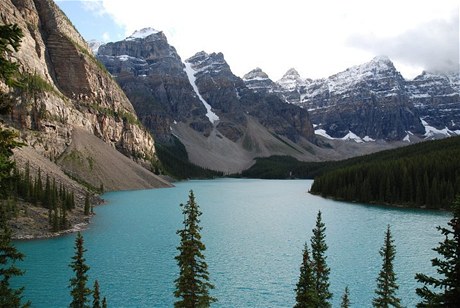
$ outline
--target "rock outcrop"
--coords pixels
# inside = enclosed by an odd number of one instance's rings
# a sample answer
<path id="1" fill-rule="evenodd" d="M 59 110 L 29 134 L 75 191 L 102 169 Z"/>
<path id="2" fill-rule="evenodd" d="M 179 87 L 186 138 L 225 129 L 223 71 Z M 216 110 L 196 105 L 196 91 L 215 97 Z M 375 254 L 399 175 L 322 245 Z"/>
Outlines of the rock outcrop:
<path id="1" fill-rule="evenodd" d="M 387 57 L 376 57 L 370 62 L 350 68 L 327 78 L 314 80 L 301 78 L 295 69 L 290 69 L 280 80 L 275 83 L 265 77 L 256 83 L 253 77 L 244 79 L 248 87 L 256 87 L 258 92 L 271 93 L 276 93 L 287 102 L 307 109 L 318 134 L 331 138 L 342 139 L 353 139 L 361 142 L 381 139 L 387 141 L 410 140 L 410 136 L 417 136 L 423 138 L 432 136 L 432 130 L 439 136 L 455 135 L 459 130 L 460 113 L 459 104 L 459 74 L 435 74 L 425 73 L 410 81 L 405 80 Z"/>
<path id="2" fill-rule="evenodd" d="M 74 129 L 81 129 L 98 138 L 123 154 L 145 166 L 149 166 L 155 155 L 154 141 L 149 132 L 141 125 L 129 100 L 104 67 L 95 58 L 87 44 L 65 15 L 52 0 L 5 0 L 0 3 L 0 21 L 4 24 L 17 23 L 22 30 L 24 35 L 19 52 L 15 53 L 12 60 L 19 64 L 22 83 L 25 85 L 22 89 L 6 89 L 10 99 L 15 102 L 10 115 L 3 116 L 3 120 L 19 130 L 22 138 L 35 150 L 52 161 L 59 162 L 66 154 L 69 147 L 73 142 Z M 78 171 L 74 176 L 80 178 Z M 124 188 L 121 184 L 118 189 Z"/>
<path id="3" fill-rule="evenodd" d="M 279 143 L 278 149 L 289 148 L 281 138 L 285 138 L 295 144 L 315 140 L 314 131 L 309 119 L 307 111 L 294 105 L 285 104 L 278 96 L 270 93 L 258 93 L 246 85 L 244 81 L 233 74 L 222 53 L 212 53 L 200 52 L 183 62 L 173 47 L 169 45 L 163 33 L 152 29 L 143 29 L 122 41 L 101 45 L 97 56 L 117 80 L 132 102 L 143 124 L 150 129 L 157 139 L 167 143 L 172 134 L 176 134 L 186 146 L 192 159 L 197 156 L 189 151 L 199 150 L 183 136 L 196 136 L 195 132 L 210 144 L 218 144 L 210 141 L 214 138 L 225 139 L 225 148 L 232 147 L 231 143 L 237 144 L 240 150 L 249 152 L 239 155 L 250 161 L 244 161 L 245 166 L 255 157 L 260 155 L 283 154 L 282 149 L 271 153 L 263 142 Z M 249 130 L 256 126 L 259 132 L 262 126 L 273 140 L 258 139 L 257 146 L 248 142 Z M 227 167 L 216 164 L 212 166 L 201 160 L 194 160 L 202 166 L 227 171 Z M 207 149 L 208 153 L 213 151 L 223 153 L 222 146 Z M 184 129 L 194 130 L 188 134 Z M 256 121 L 259 125 L 248 125 Z"/>

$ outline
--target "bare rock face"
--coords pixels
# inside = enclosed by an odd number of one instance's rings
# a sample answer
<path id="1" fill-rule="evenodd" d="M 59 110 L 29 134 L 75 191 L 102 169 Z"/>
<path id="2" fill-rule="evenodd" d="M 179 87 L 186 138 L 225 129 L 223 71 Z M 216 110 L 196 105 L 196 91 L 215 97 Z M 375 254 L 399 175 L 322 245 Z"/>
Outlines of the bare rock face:
<path id="1" fill-rule="evenodd" d="M 181 59 L 174 48 L 170 46 L 164 33 L 148 28 L 136 33 L 122 41 L 110 43 L 100 46 L 97 57 L 117 80 L 120 85 L 132 102 L 143 124 L 150 129 L 156 138 L 163 142 L 167 142 L 170 137 L 170 127 L 176 122 L 188 122 L 192 128 L 203 133 L 209 133 L 212 126 L 204 115 L 206 111 L 193 89 L 188 79 Z"/>
<path id="2" fill-rule="evenodd" d="M 437 73 L 423 72 L 423 73 L 407 83 L 406 88 L 408 92 L 410 101 L 415 106 L 426 123 L 440 130 L 446 129 L 460 134 L 460 77 L 458 72 L 450 73 Z"/>
<path id="3" fill-rule="evenodd" d="M 10 115 L 3 119 L 20 130 L 22 138 L 43 155 L 54 161 L 63 154 L 72 142 L 73 128 L 82 129 L 95 136 L 132 159 L 147 165 L 155 155 L 154 142 L 150 134 L 140 123 L 129 100 L 107 71 L 92 54 L 90 48 L 68 19 L 52 0 L 5 0 L 0 2 L 0 22 L 4 24 L 17 23 L 25 34 L 19 51 L 13 55 L 13 61 L 20 63 L 20 70 L 25 88 L 21 90 L 8 89 L 11 99 L 15 101 L 15 105 Z"/>
<path id="4" fill-rule="evenodd" d="M 151 130 L 155 136 L 164 142 L 170 137 L 172 127 L 179 122 L 186 123 L 191 128 L 208 138 L 214 129 L 233 142 L 239 142 L 247 130 L 247 116 L 254 116 L 268 129 L 274 133 L 285 136 L 295 142 L 301 138 L 314 139 L 314 133 L 306 111 L 296 106 L 287 105 L 276 96 L 269 98 L 269 93 L 257 93 L 253 87 L 247 87 L 242 79 L 233 74 L 222 53 L 212 53 L 200 52 L 183 62 L 173 47 L 169 45 L 164 33 L 147 27 L 122 41 L 100 45 L 97 56 L 117 80 L 132 102 L 143 124 Z M 262 77 L 254 75 L 253 79 L 256 81 Z"/>

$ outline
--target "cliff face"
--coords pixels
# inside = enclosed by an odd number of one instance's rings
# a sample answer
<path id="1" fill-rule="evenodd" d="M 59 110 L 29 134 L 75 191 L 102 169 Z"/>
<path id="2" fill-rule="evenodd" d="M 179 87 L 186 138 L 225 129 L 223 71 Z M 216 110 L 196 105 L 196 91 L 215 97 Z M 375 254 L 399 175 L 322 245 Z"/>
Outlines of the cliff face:
<path id="1" fill-rule="evenodd" d="M 66 151 L 73 142 L 74 129 L 78 128 L 97 137 L 118 151 L 144 165 L 148 165 L 155 155 L 154 142 L 150 134 L 140 125 L 131 103 L 103 66 L 96 60 L 87 44 L 68 19 L 52 0 L 2 0 L 0 4 L 0 22 L 4 24 L 16 23 L 23 30 L 24 36 L 19 52 L 13 54 L 13 61 L 19 62 L 21 78 L 25 88 L 13 90 L 3 87 L 15 104 L 10 115 L 2 117 L 5 121 L 19 130 L 23 139 L 38 152 L 55 162 L 67 155 Z M 121 184 L 118 189 L 123 188 Z"/>
<path id="2" fill-rule="evenodd" d="M 297 106 L 287 104 L 278 97 L 269 93 L 259 93 L 247 87 L 242 79 L 233 74 L 222 53 L 212 53 L 200 52 L 183 62 L 174 47 L 170 45 L 163 33 L 150 28 L 146 28 L 136 32 L 124 40 L 99 46 L 97 56 L 116 79 L 132 102 L 143 124 L 162 142 L 168 142 L 173 133 L 185 144 L 190 160 L 201 166 L 226 172 L 235 172 L 251 164 L 253 157 L 286 154 L 311 159 L 311 154 L 302 146 L 315 140 L 314 131 L 309 119 L 307 111 Z"/>

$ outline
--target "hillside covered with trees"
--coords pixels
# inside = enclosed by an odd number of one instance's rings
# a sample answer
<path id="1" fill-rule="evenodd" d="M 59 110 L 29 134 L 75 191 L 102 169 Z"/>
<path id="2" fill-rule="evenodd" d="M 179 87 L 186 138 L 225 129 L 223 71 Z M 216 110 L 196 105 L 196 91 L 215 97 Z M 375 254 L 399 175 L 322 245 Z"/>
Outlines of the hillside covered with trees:
<path id="1" fill-rule="evenodd" d="M 336 199 L 357 202 L 400 205 L 414 207 L 422 207 L 438 209 L 448 208 L 460 190 L 460 137 L 453 137 L 442 140 L 429 141 L 393 150 L 385 151 L 357 158 L 342 162 L 338 167 L 328 171 L 315 178 L 310 192 L 319 195 Z"/>

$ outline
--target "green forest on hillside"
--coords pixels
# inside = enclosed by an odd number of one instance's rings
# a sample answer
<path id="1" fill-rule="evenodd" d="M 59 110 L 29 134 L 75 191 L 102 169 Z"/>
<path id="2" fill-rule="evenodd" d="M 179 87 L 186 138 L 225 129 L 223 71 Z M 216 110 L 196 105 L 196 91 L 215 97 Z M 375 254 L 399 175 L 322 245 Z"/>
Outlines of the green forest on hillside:
<path id="1" fill-rule="evenodd" d="M 253 166 L 242 172 L 239 176 L 249 178 L 274 179 L 286 179 L 290 178 L 305 179 L 315 179 L 311 193 L 340 200 L 368 203 L 390 204 L 414 207 L 443 208 L 448 208 L 456 194 L 460 194 L 460 137 L 452 137 L 447 139 L 423 142 L 399 148 L 339 161 L 317 162 L 302 162 L 292 157 L 286 156 L 274 156 L 266 158 L 258 158 Z"/>
<path id="2" fill-rule="evenodd" d="M 368 203 L 391 204 L 407 206 L 434 208 L 448 208 L 454 199 L 456 194 L 460 193 L 460 137 L 454 137 L 441 140 L 429 141 L 393 150 L 378 153 L 351 160 L 346 164 L 324 173 L 316 178 L 311 188 L 311 193 L 342 200 Z"/>

